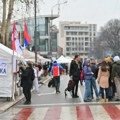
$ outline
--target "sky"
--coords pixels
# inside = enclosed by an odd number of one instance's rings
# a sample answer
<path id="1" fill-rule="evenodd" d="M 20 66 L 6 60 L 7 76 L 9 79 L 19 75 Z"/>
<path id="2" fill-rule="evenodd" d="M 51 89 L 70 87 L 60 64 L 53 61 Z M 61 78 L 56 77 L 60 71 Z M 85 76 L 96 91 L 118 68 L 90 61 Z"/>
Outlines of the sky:
<path id="1" fill-rule="evenodd" d="M 81 23 L 85 23 L 87 22 L 89 24 L 97 24 L 97 30 L 100 31 L 100 27 L 105 25 L 110 19 L 114 19 L 115 18 L 120 19 L 120 0 L 67 0 L 68 1 L 67 4 L 61 4 L 60 9 L 60 17 L 52 22 L 58 26 L 60 21 L 80 21 Z M 43 0 L 43 1 L 39 7 L 40 11 L 40 14 L 45 15 L 43 14 L 49 15 L 51 14 L 51 10 L 54 5 L 58 3 L 58 0 Z M 53 8 L 53 14 L 57 14 L 58 12 L 58 6 L 57 6 Z M 66 0 L 60 0 L 60 3 L 62 3 Z"/>

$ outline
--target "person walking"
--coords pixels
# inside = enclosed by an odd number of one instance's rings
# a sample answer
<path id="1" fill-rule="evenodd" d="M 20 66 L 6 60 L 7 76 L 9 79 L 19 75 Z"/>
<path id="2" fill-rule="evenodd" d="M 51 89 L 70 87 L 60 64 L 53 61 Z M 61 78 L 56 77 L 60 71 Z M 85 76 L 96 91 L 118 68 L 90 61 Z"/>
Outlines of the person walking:
<path id="1" fill-rule="evenodd" d="M 60 70 L 64 70 L 62 66 L 61 65 L 56 62 L 58 61 L 54 61 L 53 65 L 51 69 L 51 73 L 52 73 L 55 86 L 56 90 L 56 93 L 60 93 Z"/>
<path id="2" fill-rule="evenodd" d="M 112 66 L 112 71 L 111 78 L 115 84 L 117 93 L 117 99 L 114 101 L 120 101 L 120 57 L 118 56 L 116 56 L 113 58 L 114 62 Z"/>
<path id="3" fill-rule="evenodd" d="M 100 87 L 101 94 L 101 98 L 102 97 L 100 101 L 103 102 L 108 102 L 108 93 L 109 83 L 110 69 L 109 65 L 104 61 L 100 64 L 102 65 L 99 67 L 98 77 L 97 80 Z"/>
<path id="4" fill-rule="evenodd" d="M 69 75 L 74 82 L 74 84 L 75 84 L 73 89 L 72 92 L 72 97 L 74 98 L 78 98 L 79 97 L 78 94 L 78 86 L 80 78 L 80 73 L 82 70 L 82 63 L 80 61 L 80 56 L 79 55 L 75 55 L 74 61 L 73 59 L 70 65 L 70 71 Z"/>
<path id="5" fill-rule="evenodd" d="M 94 89 L 96 96 L 96 100 L 99 100 L 99 95 L 96 83 L 97 75 L 97 67 L 96 63 L 94 59 L 91 60 L 91 66 L 90 64 L 91 68 L 91 69 L 93 73 L 93 75 L 91 81 L 91 96 L 93 99 L 93 89 Z"/>
<path id="6" fill-rule="evenodd" d="M 84 102 L 90 102 L 91 100 L 91 81 L 94 73 L 92 71 L 90 65 L 90 60 L 85 60 L 84 63 L 84 69 L 83 67 L 84 73 L 84 77 L 85 81 L 84 79 L 85 83 L 85 89 L 84 98 Z"/>
<path id="7" fill-rule="evenodd" d="M 22 82 L 24 82 L 22 84 L 24 96 L 25 96 L 26 100 L 24 104 L 31 104 L 31 91 L 33 83 L 34 77 L 35 79 L 34 71 L 32 67 L 32 64 L 31 63 L 27 63 L 26 65 L 26 69 L 25 70 L 22 74 L 21 76 L 23 80 Z"/>

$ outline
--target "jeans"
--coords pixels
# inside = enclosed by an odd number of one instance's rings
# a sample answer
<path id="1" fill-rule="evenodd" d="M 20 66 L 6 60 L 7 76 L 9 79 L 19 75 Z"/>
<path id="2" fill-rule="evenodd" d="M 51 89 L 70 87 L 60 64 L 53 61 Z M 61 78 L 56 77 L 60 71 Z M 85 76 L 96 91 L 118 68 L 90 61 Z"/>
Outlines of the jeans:
<path id="1" fill-rule="evenodd" d="M 91 82 L 92 89 L 93 87 L 96 95 L 97 98 L 99 95 L 96 83 L 96 81 L 95 77 L 92 77 Z"/>
<path id="2" fill-rule="evenodd" d="M 85 87 L 84 100 L 88 100 L 89 96 L 90 98 L 91 92 L 91 80 L 85 80 Z"/>
<path id="3" fill-rule="evenodd" d="M 104 99 L 104 98 L 108 98 L 108 88 L 102 88 L 102 87 L 100 87 L 100 91 L 101 91 L 101 96 Z M 105 91 L 105 94 L 104 94 L 104 91 Z M 105 94 L 106 94 L 106 95 Z"/>
<path id="4" fill-rule="evenodd" d="M 53 78 L 55 84 L 56 92 L 58 92 L 60 87 L 60 76 L 56 77 Z"/>

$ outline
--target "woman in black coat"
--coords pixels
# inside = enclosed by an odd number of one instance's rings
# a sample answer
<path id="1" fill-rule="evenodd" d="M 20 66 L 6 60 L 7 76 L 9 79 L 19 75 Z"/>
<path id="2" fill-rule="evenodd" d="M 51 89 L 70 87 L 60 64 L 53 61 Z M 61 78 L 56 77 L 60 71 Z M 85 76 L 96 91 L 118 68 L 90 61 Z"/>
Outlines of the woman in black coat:
<path id="1" fill-rule="evenodd" d="M 22 84 L 23 90 L 24 96 L 25 94 L 26 102 L 23 104 L 31 104 L 31 89 L 33 84 L 34 76 L 34 71 L 32 67 L 31 63 L 27 63 L 26 68 L 22 75 L 21 74 L 22 80 Z"/>
<path id="2" fill-rule="evenodd" d="M 72 77 L 72 81 L 73 80 L 75 85 L 72 91 L 72 96 L 73 98 L 77 98 L 80 96 L 77 95 L 78 89 L 78 85 L 80 78 L 80 73 L 82 69 L 82 62 L 81 64 L 79 55 L 76 55 L 74 59 L 71 63 L 70 67 L 70 71 L 69 76 Z"/>

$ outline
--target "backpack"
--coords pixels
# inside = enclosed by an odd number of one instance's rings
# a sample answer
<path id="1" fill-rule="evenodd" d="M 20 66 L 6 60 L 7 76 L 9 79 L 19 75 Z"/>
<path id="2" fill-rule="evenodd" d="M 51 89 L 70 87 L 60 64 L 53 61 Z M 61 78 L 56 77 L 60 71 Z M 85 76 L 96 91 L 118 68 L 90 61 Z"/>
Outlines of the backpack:
<path id="1" fill-rule="evenodd" d="M 84 69 L 82 69 L 80 76 L 80 80 L 84 80 Z"/>
<path id="2" fill-rule="evenodd" d="M 68 85 L 68 89 L 66 90 L 70 91 L 74 88 L 74 84 L 75 85 L 73 80 L 69 80 Z"/>

